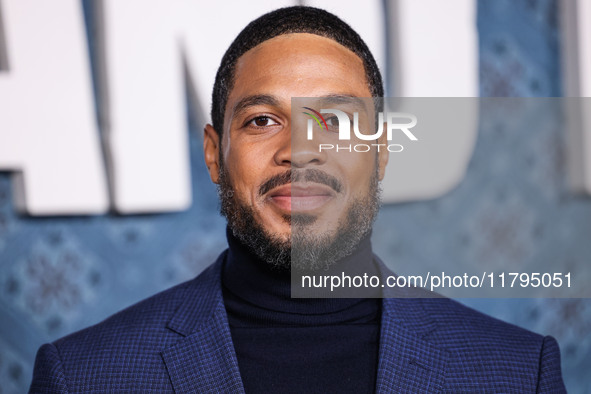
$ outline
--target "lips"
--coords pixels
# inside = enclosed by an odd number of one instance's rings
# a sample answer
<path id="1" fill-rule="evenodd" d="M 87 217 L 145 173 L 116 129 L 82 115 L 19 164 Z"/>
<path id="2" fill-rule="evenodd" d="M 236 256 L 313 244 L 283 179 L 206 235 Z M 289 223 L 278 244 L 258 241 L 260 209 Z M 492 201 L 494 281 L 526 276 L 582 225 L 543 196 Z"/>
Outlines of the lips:
<path id="1" fill-rule="evenodd" d="M 301 183 L 297 182 L 284 185 L 271 190 L 269 194 L 269 200 L 275 205 L 282 210 L 299 212 L 312 211 L 320 208 L 335 197 L 336 193 L 333 189 L 325 185 L 314 183 Z"/>

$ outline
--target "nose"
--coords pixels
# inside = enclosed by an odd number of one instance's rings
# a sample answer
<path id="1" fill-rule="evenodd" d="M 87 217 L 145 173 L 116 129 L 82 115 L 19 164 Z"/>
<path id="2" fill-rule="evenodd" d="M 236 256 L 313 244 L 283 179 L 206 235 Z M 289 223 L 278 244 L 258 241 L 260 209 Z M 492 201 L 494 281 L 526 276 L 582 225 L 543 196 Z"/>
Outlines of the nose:
<path id="1" fill-rule="evenodd" d="M 312 165 L 323 165 L 326 161 L 326 152 L 320 151 L 320 143 L 317 138 L 308 139 L 306 118 L 302 119 L 295 119 L 295 121 L 290 121 L 289 127 L 284 134 L 281 148 L 276 153 L 275 160 L 278 165 L 288 165 L 294 168 L 303 168 Z"/>

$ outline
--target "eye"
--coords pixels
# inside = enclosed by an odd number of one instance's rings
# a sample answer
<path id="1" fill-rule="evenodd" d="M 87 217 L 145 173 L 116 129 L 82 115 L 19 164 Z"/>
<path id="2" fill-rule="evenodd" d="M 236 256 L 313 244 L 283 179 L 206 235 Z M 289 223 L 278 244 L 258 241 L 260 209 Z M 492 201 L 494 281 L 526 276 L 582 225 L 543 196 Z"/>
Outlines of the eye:
<path id="1" fill-rule="evenodd" d="M 272 126 L 280 124 L 279 123 L 275 121 L 270 117 L 266 116 L 258 116 L 246 122 L 246 126 L 250 125 L 256 127 L 262 128 L 263 127 L 267 127 Z"/>
<path id="2" fill-rule="evenodd" d="M 325 119 L 328 126 L 338 127 L 339 125 L 339 120 L 337 116 L 332 116 L 330 117 Z"/>
<path id="3" fill-rule="evenodd" d="M 330 116 L 332 117 L 325 118 L 326 124 L 328 127 L 328 131 L 339 131 L 339 120 L 337 116 Z"/>

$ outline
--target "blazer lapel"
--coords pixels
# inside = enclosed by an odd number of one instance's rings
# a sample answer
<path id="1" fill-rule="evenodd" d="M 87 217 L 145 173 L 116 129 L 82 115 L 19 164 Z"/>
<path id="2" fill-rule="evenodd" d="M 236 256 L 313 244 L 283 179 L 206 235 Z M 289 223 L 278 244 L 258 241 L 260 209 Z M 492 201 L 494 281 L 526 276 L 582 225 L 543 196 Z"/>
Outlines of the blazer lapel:
<path id="1" fill-rule="evenodd" d="M 387 298 L 383 300 L 377 384 L 376 389 L 377 393 L 439 392 L 443 389 L 445 367 L 449 356 L 448 352 L 433 345 L 424 338 L 436 329 L 435 323 L 429 320 L 421 306 L 421 300 L 414 299 Z"/>
<path id="2" fill-rule="evenodd" d="M 184 298 L 184 302 L 169 323 L 168 328 L 184 337 L 162 352 L 162 357 L 166 365 L 175 392 L 183 393 L 188 392 L 210 392 L 243 393 L 244 390 L 238 367 L 237 359 L 232 341 L 221 290 L 221 267 L 225 255 L 221 255 L 216 263 L 191 283 Z"/>

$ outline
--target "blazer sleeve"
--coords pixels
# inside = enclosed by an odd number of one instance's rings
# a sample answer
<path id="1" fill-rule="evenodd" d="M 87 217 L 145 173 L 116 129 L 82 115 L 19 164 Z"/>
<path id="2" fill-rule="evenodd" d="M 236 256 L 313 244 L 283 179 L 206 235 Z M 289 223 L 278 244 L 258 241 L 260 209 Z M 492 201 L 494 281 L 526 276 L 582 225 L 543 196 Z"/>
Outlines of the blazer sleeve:
<path id="1" fill-rule="evenodd" d="M 539 374 L 537 390 L 538 393 L 567 393 L 563 382 L 561 371 L 560 353 L 557 341 L 552 336 L 546 336 L 543 341 L 541 352 Z"/>
<path id="2" fill-rule="evenodd" d="M 52 344 L 46 344 L 41 347 L 37 353 L 33 374 L 33 379 L 28 393 L 68 393 L 68 389 L 65 375 L 61 359 L 57 348 Z"/>

